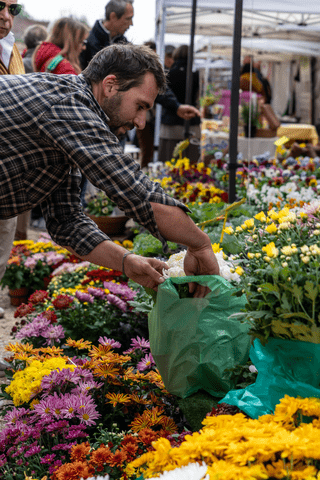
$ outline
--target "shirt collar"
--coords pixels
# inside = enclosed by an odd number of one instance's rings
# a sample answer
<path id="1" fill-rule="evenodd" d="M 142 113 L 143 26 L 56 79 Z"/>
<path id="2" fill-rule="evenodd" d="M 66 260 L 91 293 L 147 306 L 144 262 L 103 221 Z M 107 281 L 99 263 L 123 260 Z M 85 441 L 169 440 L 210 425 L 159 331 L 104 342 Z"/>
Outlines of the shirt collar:
<path id="1" fill-rule="evenodd" d="M 104 26 L 103 20 L 100 20 L 99 22 L 101 27 L 106 33 L 110 35 L 110 31 Z"/>
<path id="2" fill-rule="evenodd" d="M 10 32 L 7 36 L 0 40 L 0 43 L 2 47 L 2 53 L 1 58 L 3 63 L 8 70 L 10 62 L 10 61 L 13 48 L 15 40 L 15 38 L 12 32 Z"/>

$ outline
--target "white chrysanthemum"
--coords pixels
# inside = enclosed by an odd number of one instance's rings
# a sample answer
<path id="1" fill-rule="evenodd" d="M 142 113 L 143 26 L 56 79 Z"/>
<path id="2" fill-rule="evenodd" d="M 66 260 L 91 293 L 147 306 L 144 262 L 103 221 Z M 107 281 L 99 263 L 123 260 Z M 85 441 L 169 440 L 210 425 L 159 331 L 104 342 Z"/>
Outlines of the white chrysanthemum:
<path id="1" fill-rule="evenodd" d="M 186 254 L 186 250 L 178 253 L 171 256 L 167 262 L 169 269 L 167 270 L 163 270 L 163 274 L 164 278 L 179 277 L 186 276 L 184 269 L 184 259 Z M 229 281 L 240 281 L 240 276 L 234 271 L 235 267 L 234 263 L 229 260 L 224 260 L 223 255 L 224 255 L 222 250 L 215 254 L 219 267 L 220 276 Z"/>
<path id="2" fill-rule="evenodd" d="M 88 480 L 110 480 L 110 478 L 108 474 L 106 476 L 90 477 L 86 479 Z M 84 480 L 82 477 L 81 480 Z"/>
<path id="3" fill-rule="evenodd" d="M 175 469 L 170 471 L 166 471 L 158 477 L 150 479 L 151 480 L 209 480 L 209 476 L 210 475 L 206 474 L 207 470 L 207 465 L 203 462 L 201 466 L 197 463 L 190 463 L 189 465 Z"/>

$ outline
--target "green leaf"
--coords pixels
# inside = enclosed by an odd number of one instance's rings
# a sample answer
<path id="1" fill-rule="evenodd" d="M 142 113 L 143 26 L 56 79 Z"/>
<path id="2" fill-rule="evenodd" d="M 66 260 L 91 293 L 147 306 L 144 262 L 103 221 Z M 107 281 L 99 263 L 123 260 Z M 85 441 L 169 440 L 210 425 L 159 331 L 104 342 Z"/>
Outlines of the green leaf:
<path id="1" fill-rule="evenodd" d="M 302 318 L 312 323 L 313 323 L 313 319 L 307 314 L 303 312 L 294 312 L 292 313 L 283 313 L 279 315 L 282 318 L 287 318 L 285 319 L 294 318 Z"/>
<path id="2" fill-rule="evenodd" d="M 280 294 L 279 287 L 270 283 L 265 283 L 260 285 L 261 290 L 265 293 L 267 293 L 274 294 L 279 300 L 280 298 Z"/>
<path id="3" fill-rule="evenodd" d="M 306 291 L 306 297 L 310 299 L 313 302 L 315 302 L 317 296 L 319 291 L 318 285 L 316 285 L 309 281 L 306 281 L 304 287 Z"/>
<path id="4" fill-rule="evenodd" d="M 302 303 L 303 297 L 303 291 L 302 287 L 300 287 L 296 284 L 294 284 L 293 287 L 293 294 L 296 299 L 301 303 Z"/>
<path id="5" fill-rule="evenodd" d="M 292 309 L 292 305 L 289 301 L 286 292 L 284 292 L 281 297 L 281 309 L 288 311 L 291 311 Z"/>

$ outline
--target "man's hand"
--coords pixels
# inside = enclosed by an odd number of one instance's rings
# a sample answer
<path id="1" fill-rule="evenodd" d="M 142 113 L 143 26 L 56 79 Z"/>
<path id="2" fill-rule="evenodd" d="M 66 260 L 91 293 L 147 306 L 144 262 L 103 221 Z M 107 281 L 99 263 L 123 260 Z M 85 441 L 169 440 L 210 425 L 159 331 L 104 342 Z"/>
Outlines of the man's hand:
<path id="1" fill-rule="evenodd" d="M 199 116 L 201 115 L 199 110 L 194 107 L 190 105 L 180 105 L 176 113 L 177 113 L 177 115 L 185 120 L 189 120 L 194 117 L 197 116 L 201 117 Z"/>
<path id="2" fill-rule="evenodd" d="M 184 263 L 184 269 L 187 276 L 202 275 L 219 275 L 219 266 L 210 244 L 207 246 L 200 249 L 194 249 L 188 248 L 185 258 Z M 193 297 L 202 298 L 209 293 L 210 290 L 206 287 L 196 283 L 189 283 L 189 292 L 193 293 Z"/>
<path id="3" fill-rule="evenodd" d="M 148 258 L 137 255 L 128 255 L 124 261 L 124 267 L 126 275 L 137 283 L 145 287 L 149 287 L 156 291 L 157 291 L 159 284 L 163 283 L 165 279 L 162 275 L 163 269 L 169 269 L 165 262 L 159 260 L 154 258 Z"/>

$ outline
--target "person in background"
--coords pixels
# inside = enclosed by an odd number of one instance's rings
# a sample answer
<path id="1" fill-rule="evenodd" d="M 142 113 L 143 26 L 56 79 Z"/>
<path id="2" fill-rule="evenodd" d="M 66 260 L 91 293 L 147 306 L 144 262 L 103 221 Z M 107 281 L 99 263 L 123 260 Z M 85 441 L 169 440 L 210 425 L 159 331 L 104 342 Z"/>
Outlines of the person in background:
<path id="1" fill-rule="evenodd" d="M 6 141 L 0 141 L 0 178 L 6 178 L 6 182 L 0 182 L 0 219 L 10 218 L 40 203 L 49 233 L 54 241 L 83 259 L 102 266 L 122 271 L 130 278 L 143 286 L 157 290 L 159 284 L 164 283 L 163 270 L 167 266 L 163 261 L 134 254 L 116 243 L 111 241 L 83 211 L 80 202 L 80 171 L 98 188 L 104 191 L 126 215 L 134 219 L 162 242 L 164 251 L 168 251 L 168 241 L 174 241 L 187 247 L 184 264 L 186 275 L 219 275 L 219 267 L 208 235 L 199 228 L 187 214 L 188 210 L 186 206 L 165 193 L 158 182 L 153 182 L 145 175 L 130 155 L 125 154 L 119 144 L 119 138 L 134 127 L 143 130 L 146 119 L 146 111 L 152 108 L 158 93 L 165 90 L 165 73 L 157 54 L 148 47 L 118 44 L 102 49 L 80 75 L 51 75 L 35 74 L 0 77 L 0 108 L 3 113 L 0 117 L 0 134 Z M 195 297 L 204 297 L 209 290 L 192 282 L 188 287 Z M 23 194 L 19 194 L 18 187 L 24 185 Z"/>
<path id="2" fill-rule="evenodd" d="M 25 70 L 25 73 L 30 73 L 34 72 L 32 61 L 32 57 L 34 53 L 36 47 L 47 38 L 48 33 L 46 28 L 42 25 L 35 24 L 37 25 L 32 25 L 28 27 L 24 33 L 24 41 L 26 48 L 22 54 L 23 62 Z"/>
<path id="3" fill-rule="evenodd" d="M 184 140 L 185 128 L 183 119 L 173 112 L 163 107 L 162 114 L 160 132 L 159 155 L 159 161 L 164 162 L 169 161 L 172 157 L 173 150 L 178 142 Z M 173 58 L 174 62 L 167 75 L 168 85 L 175 95 L 177 99 L 180 103 L 185 102 L 187 77 L 188 45 L 181 45 L 173 52 Z M 197 162 L 200 155 L 198 141 L 200 142 L 200 120 L 198 116 L 190 120 L 189 136 L 195 137 L 197 140 L 196 144 L 190 144 L 188 148 L 188 156 L 193 163 Z M 199 91 L 199 71 L 193 72 L 192 87 L 192 105 L 196 107 Z"/>
<path id="4" fill-rule="evenodd" d="M 23 7 L 12 0 L 1 2 L 0 9 L 0 75 L 19 75 L 25 73 L 22 58 L 16 45 L 14 36 L 12 32 L 14 17 L 20 13 Z M 15 235 L 17 223 L 17 216 L 7 219 L 0 219 L 0 279 L 3 277 L 12 247 L 12 245 Z M 3 308 L 0 308 L 0 318 L 3 318 L 5 312 Z M 0 370 L 3 370 L 2 366 L 0 363 Z"/>
<path id="5" fill-rule="evenodd" d="M 174 62 L 173 55 L 175 48 L 173 45 L 166 45 L 165 48 L 164 67 L 168 70 L 171 68 Z"/>
<path id="6" fill-rule="evenodd" d="M 41 43 L 35 50 L 33 58 L 34 72 L 44 72 L 58 74 L 71 74 L 78 75 L 81 71 L 79 57 L 81 52 L 86 48 L 86 40 L 88 36 L 88 29 L 85 24 L 71 17 L 63 17 L 55 22 L 47 40 Z"/>
<path id="7" fill-rule="evenodd" d="M 133 0 L 111 0 L 106 4 L 105 11 L 105 16 L 104 20 L 97 20 L 94 25 L 88 37 L 86 50 L 83 51 L 80 56 L 80 62 L 83 69 L 87 67 L 93 56 L 105 47 L 117 43 L 129 43 L 124 34 L 133 23 L 133 17 L 134 13 L 133 6 Z"/>
<path id="8" fill-rule="evenodd" d="M 246 55 L 243 60 L 243 65 L 240 72 L 240 89 L 244 91 L 251 91 L 260 94 L 264 100 L 264 103 L 270 104 L 271 100 L 271 88 L 269 83 L 267 79 L 263 77 L 260 71 L 261 63 L 259 62 L 254 62 L 252 55 Z"/>

